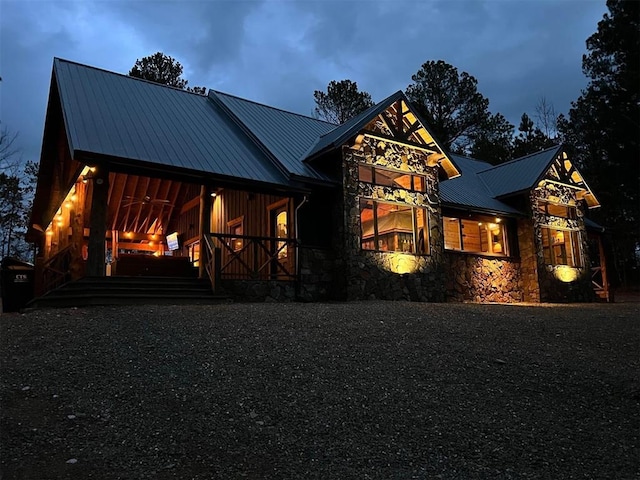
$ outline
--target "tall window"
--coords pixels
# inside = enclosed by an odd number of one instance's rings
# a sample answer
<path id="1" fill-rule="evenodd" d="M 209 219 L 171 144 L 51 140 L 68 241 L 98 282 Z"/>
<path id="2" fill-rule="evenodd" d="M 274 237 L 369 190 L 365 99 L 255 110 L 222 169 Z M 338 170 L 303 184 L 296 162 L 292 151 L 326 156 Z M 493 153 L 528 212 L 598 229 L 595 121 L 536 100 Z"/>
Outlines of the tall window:
<path id="1" fill-rule="evenodd" d="M 403 172 L 383 169 L 369 165 L 359 165 L 359 181 L 382 186 L 386 186 L 413 191 L 426 192 L 426 184 L 424 176 Z"/>
<path id="2" fill-rule="evenodd" d="M 447 217 L 443 217 L 444 231 L 445 249 L 499 256 L 506 256 L 509 254 L 508 249 L 506 229 L 505 224 L 498 218 L 487 217 L 479 216 L 472 219 L 463 219 L 455 217 Z"/>
<path id="3" fill-rule="evenodd" d="M 573 267 L 577 267 L 581 266 L 582 262 L 581 248 L 579 231 L 574 228 L 560 228 L 548 226 L 541 227 L 542 239 L 542 245 L 545 264 L 550 265 L 565 265 Z M 577 209 L 575 205 L 558 204 L 544 201 L 539 201 L 538 206 L 538 210 L 546 216 L 553 216 L 573 220 L 577 218 Z"/>
<path id="4" fill-rule="evenodd" d="M 369 199 L 360 199 L 360 212 L 362 235 L 361 245 L 364 250 L 390 251 L 428 254 L 428 226 L 427 213 L 425 209 L 403 204 L 380 202 Z"/>
<path id="5" fill-rule="evenodd" d="M 228 222 L 229 233 L 232 235 L 237 235 L 240 237 L 244 234 L 244 229 L 243 225 L 244 215 Z M 232 237 L 230 241 L 231 248 L 235 251 L 240 251 L 243 247 L 243 238 Z"/>
<path id="6" fill-rule="evenodd" d="M 577 267 L 581 266 L 581 261 L 579 237 L 579 232 L 570 230 L 555 229 L 548 227 L 542 227 L 542 240 L 545 263 L 549 265 L 565 265 L 573 267 Z"/>

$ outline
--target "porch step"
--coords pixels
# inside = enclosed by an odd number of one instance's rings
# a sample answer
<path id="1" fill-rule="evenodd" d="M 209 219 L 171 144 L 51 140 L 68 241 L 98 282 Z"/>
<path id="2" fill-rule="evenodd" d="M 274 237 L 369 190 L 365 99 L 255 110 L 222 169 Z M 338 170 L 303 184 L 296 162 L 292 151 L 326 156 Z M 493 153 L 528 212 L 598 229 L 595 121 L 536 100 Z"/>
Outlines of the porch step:
<path id="1" fill-rule="evenodd" d="M 230 301 L 228 296 L 212 294 L 209 281 L 195 278 L 173 277 L 118 277 L 86 277 L 77 281 L 70 282 L 46 294 L 31 301 L 26 308 L 66 307 L 79 306 L 104 305 L 173 304 L 207 304 L 224 303 Z"/>

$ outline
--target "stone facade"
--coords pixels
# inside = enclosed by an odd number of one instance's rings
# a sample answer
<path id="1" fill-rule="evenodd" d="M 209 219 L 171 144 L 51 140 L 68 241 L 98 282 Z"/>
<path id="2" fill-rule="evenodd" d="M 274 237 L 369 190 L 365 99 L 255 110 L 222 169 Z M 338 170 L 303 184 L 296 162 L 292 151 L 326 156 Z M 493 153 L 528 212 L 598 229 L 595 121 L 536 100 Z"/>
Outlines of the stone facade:
<path id="1" fill-rule="evenodd" d="M 338 254 L 337 263 L 346 280 L 346 298 L 350 300 L 359 299 L 375 299 L 430 301 L 444 301 L 443 238 L 441 213 L 438 188 L 438 167 L 428 167 L 425 153 L 419 150 L 366 137 L 358 151 L 343 147 L 343 216 L 341 228 L 344 233 L 342 237 L 343 245 Z M 429 252 L 426 256 L 408 253 L 367 251 L 361 248 L 360 198 L 381 200 L 424 208 L 427 214 L 429 234 L 428 242 Z M 377 166 L 398 171 L 418 174 L 426 178 L 426 192 L 419 192 L 385 186 L 373 185 L 359 181 L 358 168 L 360 164 Z"/>
<path id="2" fill-rule="evenodd" d="M 462 253 L 446 252 L 444 256 L 445 260 L 446 282 L 446 295 L 448 301 L 469 302 L 498 302 L 505 303 L 522 302 L 524 298 L 523 278 L 520 262 L 507 258 L 494 258 Z"/>
<path id="3" fill-rule="evenodd" d="M 517 234 L 520 258 L 520 263 L 522 286 L 522 294 L 524 302 L 536 303 L 540 302 L 540 290 L 538 278 L 538 263 L 537 246 L 535 240 L 535 231 L 533 223 L 530 219 L 523 219 L 518 221 L 517 228 Z"/>
<path id="4" fill-rule="evenodd" d="M 575 190 L 569 187 L 552 183 L 546 183 L 543 187 L 539 187 L 530 191 L 530 202 L 532 211 L 534 235 L 536 250 L 540 302 L 571 302 L 592 301 L 594 297 L 590 274 L 587 234 L 584 219 L 584 213 L 582 203 L 577 200 Z M 547 265 L 544 256 L 542 234 L 544 226 L 555 228 L 568 229 L 579 233 L 580 248 L 582 257 L 580 266 L 574 267 L 563 265 Z M 565 205 L 571 205 L 576 207 L 577 218 L 573 219 L 558 217 L 541 212 L 538 207 L 541 203 L 550 200 Z"/>

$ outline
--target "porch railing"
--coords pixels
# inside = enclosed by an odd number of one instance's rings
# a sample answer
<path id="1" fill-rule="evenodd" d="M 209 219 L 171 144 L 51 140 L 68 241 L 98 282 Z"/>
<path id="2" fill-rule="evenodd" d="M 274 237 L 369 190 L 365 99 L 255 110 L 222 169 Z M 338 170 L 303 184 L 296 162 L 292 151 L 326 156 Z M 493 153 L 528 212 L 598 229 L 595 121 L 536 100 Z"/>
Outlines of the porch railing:
<path id="1" fill-rule="evenodd" d="M 210 233 L 214 248 L 219 248 L 221 252 L 220 256 L 219 275 L 220 279 L 285 280 L 296 280 L 295 252 L 298 240 L 290 238 L 253 236 L 216 233 Z"/>
<path id="2" fill-rule="evenodd" d="M 202 250 L 200 262 L 203 262 L 204 268 L 210 281 L 212 291 L 215 292 L 219 279 L 219 269 L 216 267 L 220 265 L 220 248 L 215 248 L 211 236 L 204 235 L 204 248 Z"/>
<path id="3" fill-rule="evenodd" d="M 606 280 L 603 274 L 603 270 L 601 266 L 591 267 L 591 280 L 592 286 L 594 291 L 598 297 L 605 300 L 609 303 L 611 300 L 610 291 L 607 284 Z"/>
<path id="4" fill-rule="evenodd" d="M 41 291 L 35 293 L 41 295 L 62 285 L 71 280 L 71 246 L 67 246 L 58 252 L 42 264 L 42 278 Z"/>

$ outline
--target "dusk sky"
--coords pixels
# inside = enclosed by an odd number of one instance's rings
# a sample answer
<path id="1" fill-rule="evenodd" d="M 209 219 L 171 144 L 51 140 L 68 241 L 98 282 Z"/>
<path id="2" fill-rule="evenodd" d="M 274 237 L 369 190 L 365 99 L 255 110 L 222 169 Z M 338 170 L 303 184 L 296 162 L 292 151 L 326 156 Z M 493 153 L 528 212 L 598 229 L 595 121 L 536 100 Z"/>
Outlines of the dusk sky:
<path id="1" fill-rule="evenodd" d="M 16 144 L 25 160 L 39 160 L 53 58 L 58 57 L 126 74 L 137 59 L 161 51 L 181 62 L 190 85 L 207 87 L 310 116 L 314 107 L 313 90 L 324 90 L 331 80 L 351 79 L 378 101 L 411 83 L 411 77 L 426 60 L 442 60 L 478 78 L 478 90 L 489 99 L 491 113 L 500 112 L 517 127 L 522 112 L 532 113 L 543 95 L 559 112 L 566 112 L 587 82 L 580 69 L 587 37 L 594 33 L 606 9 L 605 0 L 535 0 L 361 1 L 276 0 L 254 1 L 147 1 L 143 0 L 61 1 L 0 0 L 0 126 L 19 134 Z"/>

